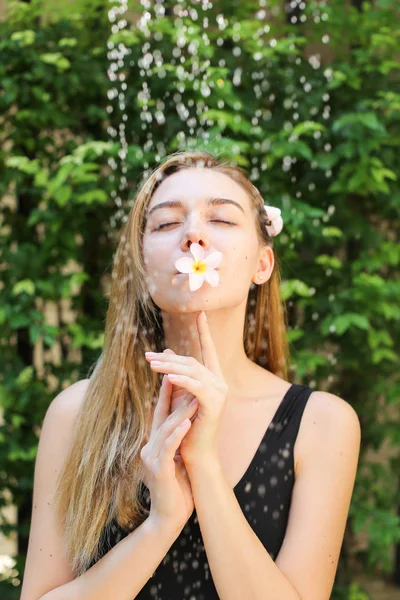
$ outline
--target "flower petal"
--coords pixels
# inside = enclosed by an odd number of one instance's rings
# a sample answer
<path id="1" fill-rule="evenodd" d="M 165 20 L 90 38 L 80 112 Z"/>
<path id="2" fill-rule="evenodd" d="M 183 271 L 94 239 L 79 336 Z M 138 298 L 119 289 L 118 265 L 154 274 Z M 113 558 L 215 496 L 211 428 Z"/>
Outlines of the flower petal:
<path id="1" fill-rule="evenodd" d="M 217 267 L 220 263 L 222 259 L 223 256 L 221 252 L 215 251 L 210 254 L 205 258 L 203 260 L 204 263 L 206 263 L 207 267 L 213 268 Z"/>
<path id="2" fill-rule="evenodd" d="M 200 274 L 192 273 L 190 274 L 189 275 L 189 285 L 190 291 L 195 291 L 199 289 L 203 284 L 205 279 L 205 275 L 201 273 Z"/>
<path id="3" fill-rule="evenodd" d="M 219 282 L 219 275 L 217 271 L 213 269 L 210 269 L 205 272 L 205 279 L 210 285 L 214 287 L 218 286 Z"/>
<path id="4" fill-rule="evenodd" d="M 270 235 L 274 236 L 278 235 L 281 231 L 283 227 L 283 221 L 281 217 L 277 217 L 273 222 L 272 220 L 272 228 L 273 230 L 271 234 L 269 231 Z M 272 229 L 267 226 L 267 230 Z"/>
<path id="5" fill-rule="evenodd" d="M 191 273 L 192 271 L 192 266 L 194 262 L 193 258 L 187 257 L 181 257 L 175 261 L 175 265 L 176 269 L 182 273 Z"/>
<path id="6" fill-rule="evenodd" d="M 283 227 L 283 220 L 281 216 L 281 209 L 273 206 L 265 205 L 264 204 L 264 208 L 268 218 L 270 219 L 272 225 L 266 225 L 266 229 L 269 235 L 273 237 L 279 234 Z"/>
<path id="7" fill-rule="evenodd" d="M 196 261 L 197 260 L 202 260 L 204 257 L 205 252 L 203 248 L 200 244 L 193 242 L 190 247 L 190 250 Z"/>
<path id="8" fill-rule="evenodd" d="M 277 217 L 281 215 L 281 209 L 278 208 L 273 206 L 265 205 L 264 204 L 264 208 L 270 220 L 274 220 Z"/>

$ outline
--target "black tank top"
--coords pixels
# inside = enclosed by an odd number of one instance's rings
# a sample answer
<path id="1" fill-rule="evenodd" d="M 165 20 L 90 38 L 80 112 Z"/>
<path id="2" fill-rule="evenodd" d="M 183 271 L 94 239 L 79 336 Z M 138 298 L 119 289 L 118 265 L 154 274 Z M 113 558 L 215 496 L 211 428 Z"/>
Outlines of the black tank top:
<path id="1" fill-rule="evenodd" d="M 277 557 L 285 535 L 294 481 L 294 447 L 304 409 L 309 397 L 313 391 L 310 387 L 293 383 L 284 396 L 247 470 L 233 490 L 239 504 L 249 524 L 274 561 Z M 136 600 L 219 600 L 208 562 L 195 509 L 178 537 L 151 577 L 136 597 Z M 99 544 L 100 554 L 99 559 L 130 532 L 120 528 L 115 524 L 111 524 L 107 537 L 103 536 Z M 150 496 L 148 488 L 143 484 L 145 506 L 150 509 Z"/>

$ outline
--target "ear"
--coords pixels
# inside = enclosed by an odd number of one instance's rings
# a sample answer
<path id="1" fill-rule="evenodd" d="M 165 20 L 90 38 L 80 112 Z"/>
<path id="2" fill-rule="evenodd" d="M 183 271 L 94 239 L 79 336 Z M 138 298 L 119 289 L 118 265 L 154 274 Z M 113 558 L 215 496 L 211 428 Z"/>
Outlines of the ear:
<path id="1" fill-rule="evenodd" d="M 266 282 L 271 276 L 274 266 L 275 261 L 273 249 L 269 246 L 265 245 L 260 250 L 257 266 L 257 269 L 253 276 L 252 281 L 259 285 Z M 259 276 L 263 277 L 261 280 Z"/>

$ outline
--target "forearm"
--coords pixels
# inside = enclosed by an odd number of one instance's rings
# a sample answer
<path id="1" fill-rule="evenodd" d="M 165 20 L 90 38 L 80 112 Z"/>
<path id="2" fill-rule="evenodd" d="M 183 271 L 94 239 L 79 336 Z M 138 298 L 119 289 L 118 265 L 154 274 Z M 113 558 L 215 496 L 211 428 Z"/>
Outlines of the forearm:
<path id="1" fill-rule="evenodd" d="M 82 575 L 71 581 L 50 591 L 40 598 L 40 600 L 111 600 L 133 600 L 153 574 L 180 533 L 178 529 L 161 524 L 149 517 L 142 524 L 118 543 L 96 563 Z"/>
<path id="2" fill-rule="evenodd" d="M 300 600 L 299 596 L 293 586 L 274 562 L 250 526 L 244 515 L 232 489 L 224 476 L 221 466 L 217 461 L 188 469 L 199 524 L 211 572 L 220 600 L 241 600 L 245 598 L 249 600 Z"/>

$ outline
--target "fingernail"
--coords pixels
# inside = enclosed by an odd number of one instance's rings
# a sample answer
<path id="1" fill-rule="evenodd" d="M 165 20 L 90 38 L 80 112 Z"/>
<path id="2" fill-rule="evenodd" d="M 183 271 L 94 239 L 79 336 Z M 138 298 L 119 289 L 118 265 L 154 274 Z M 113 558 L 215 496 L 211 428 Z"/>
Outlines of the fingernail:
<path id="1" fill-rule="evenodd" d="M 198 401 L 195 397 L 190 403 L 189 406 L 192 406 L 198 403 Z"/>
<path id="2" fill-rule="evenodd" d="M 203 317 L 205 321 L 207 321 L 207 317 L 205 312 L 203 310 Z"/>

